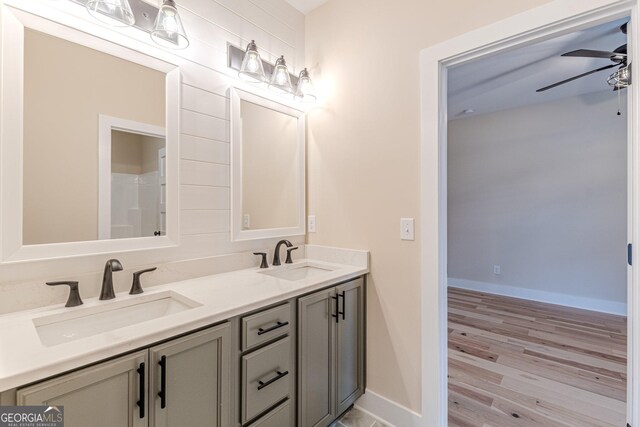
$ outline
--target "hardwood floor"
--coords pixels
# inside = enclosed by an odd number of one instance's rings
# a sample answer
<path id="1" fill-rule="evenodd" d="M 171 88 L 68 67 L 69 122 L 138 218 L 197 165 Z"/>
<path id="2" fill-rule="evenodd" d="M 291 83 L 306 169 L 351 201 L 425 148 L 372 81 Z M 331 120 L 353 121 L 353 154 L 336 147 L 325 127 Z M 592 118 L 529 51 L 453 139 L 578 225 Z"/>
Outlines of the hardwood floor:
<path id="1" fill-rule="evenodd" d="M 449 288 L 448 302 L 449 426 L 626 426 L 626 317 L 612 315 L 493 295 Z"/>

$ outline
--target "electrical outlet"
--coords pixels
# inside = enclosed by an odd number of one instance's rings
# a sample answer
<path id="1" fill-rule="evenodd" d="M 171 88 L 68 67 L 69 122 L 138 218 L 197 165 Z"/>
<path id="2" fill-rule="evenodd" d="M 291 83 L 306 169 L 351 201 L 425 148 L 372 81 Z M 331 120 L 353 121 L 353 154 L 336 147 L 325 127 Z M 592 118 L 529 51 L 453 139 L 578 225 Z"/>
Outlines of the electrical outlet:
<path id="1" fill-rule="evenodd" d="M 493 273 L 496 275 L 500 275 L 501 273 L 501 266 L 499 265 L 494 265 L 493 268 Z"/>
<path id="2" fill-rule="evenodd" d="M 308 218 L 308 224 L 307 228 L 309 233 L 315 233 L 316 231 L 316 216 L 314 215 L 309 215 Z"/>
<path id="3" fill-rule="evenodd" d="M 414 218 L 401 218 L 400 223 L 401 228 L 400 232 L 400 236 L 401 240 L 407 240 L 414 241 Z"/>
<path id="4" fill-rule="evenodd" d="M 250 227 L 250 214 L 244 214 L 243 217 L 243 228 L 245 229 L 249 229 Z"/>

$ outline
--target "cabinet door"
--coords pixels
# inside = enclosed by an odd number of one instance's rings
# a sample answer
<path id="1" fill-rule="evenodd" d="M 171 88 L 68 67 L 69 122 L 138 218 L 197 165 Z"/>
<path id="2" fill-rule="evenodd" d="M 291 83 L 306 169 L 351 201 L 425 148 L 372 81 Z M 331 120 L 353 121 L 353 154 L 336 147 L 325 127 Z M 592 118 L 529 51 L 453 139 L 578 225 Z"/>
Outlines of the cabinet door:
<path id="1" fill-rule="evenodd" d="M 146 396 L 140 401 L 141 393 L 144 392 L 147 371 L 147 350 L 136 353 L 74 372 L 63 376 L 21 389 L 17 391 L 17 404 L 22 405 L 41 405 L 64 406 L 65 427 L 111 427 L 116 426 L 145 427 L 147 420 Z M 138 402 L 142 404 L 142 408 L 138 406 Z"/>
<path id="2" fill-rule="evenodd" d="M 299 388 L 298 392 L 299 406 L 299 427 L 327 426 L 335 418 L 334 379 L 333 381 L 335 318 L 331 316 L 335 314 L 335 290 L 332 288 L 298 299 L 298 374 Z"/>
<path id="3" fill-rule="evenodd" d="M 360 278 L 337 287 L 337 293 L 339 300 L 340 319 L 337 324 L 336 343 L 336 381 L 337 411 L 338 415 L 347 410 L 364 391 L 364 278 Z"/>
<path id="4" fill-rule="evenodd" d="M 229 395 L 230 327 L 228 323 L 150 348 L 151 377 L 150 386 L 151 425 L 158 427 L 198 426 L 207 427 L 217 426 L 224 427 L 229 426 Z"/>

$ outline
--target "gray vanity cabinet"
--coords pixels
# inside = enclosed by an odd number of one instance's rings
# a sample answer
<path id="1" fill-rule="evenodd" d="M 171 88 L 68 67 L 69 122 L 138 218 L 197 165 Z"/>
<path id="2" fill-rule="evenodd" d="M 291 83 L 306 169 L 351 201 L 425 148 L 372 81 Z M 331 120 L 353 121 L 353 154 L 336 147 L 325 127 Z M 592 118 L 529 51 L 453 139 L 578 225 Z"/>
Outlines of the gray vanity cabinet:
<path id="1" fill-rule="evenodd" d="M 332 422 L 361 396 L 364 390 L 364 278 L 360 278 L 298 299 L 298 358 L 299 386 L 298 395 L 299 409 L 298 414 L 300 427 L 327 426 Z"/>
<path id="2" fill-rule="evenodd" d="M 230 328 L 228 323 L 155 346 L 150 349 L 150 365 L 151 369 L 150 384 L 150 425 L 157 427 L 191 426 L 224 427 L 229 426 L 229 350 Z"/>
<path id="3" fill-rule="evenodd" d="M 19 405 L 39 405 L 64 406 L 65 427 L 111 427 L 115 426 L 130 427 L 146 427 L 146 399 L 142 399 L 144 408 L 137 407 L 141 394 L 140 377 L 144 380 L 148 365 L 148 351 L 141 351 L 59 377 L 17 390 L 16 398 Z"/>
<path id="4" fill-rule="evenodd" d="M 217 326 L 179 338 L 112 360 L 100 363 L 59 377 L 17 390 L 16 397 L 18 405 L 64 405 L 65 427 L 177 427 L 181 426 L 200 427 L 229 427 L 230 323 Z"/>

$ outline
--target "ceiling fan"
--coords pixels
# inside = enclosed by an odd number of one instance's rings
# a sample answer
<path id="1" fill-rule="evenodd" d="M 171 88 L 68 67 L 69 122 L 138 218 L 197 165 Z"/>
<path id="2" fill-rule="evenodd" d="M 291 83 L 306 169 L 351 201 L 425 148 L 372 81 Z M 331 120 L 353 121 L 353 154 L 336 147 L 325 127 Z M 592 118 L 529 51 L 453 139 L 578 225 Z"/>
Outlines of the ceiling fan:
<path id="1" fill-rule="evenodd" d="M 542 92 L 592 74 L 612 68 L 619 67 L 607 80 L 607 83 L 614 88 L 614 91 L 627 87 L 630 83 L 630 69 L 631 63 L 627 64 L 627 44 L 623 44 L 612 51 L 605 51 L 584 49 L 580 49 L 564 53 L 560 56 L 571 57 L 579 57 L 608 59 L 613 63 L 569 78 L 544 87 L 536 90 L 536 92 Z M 627 24 L 625 23 L 619 28 L 623 34 L 627 34 Z"/>

